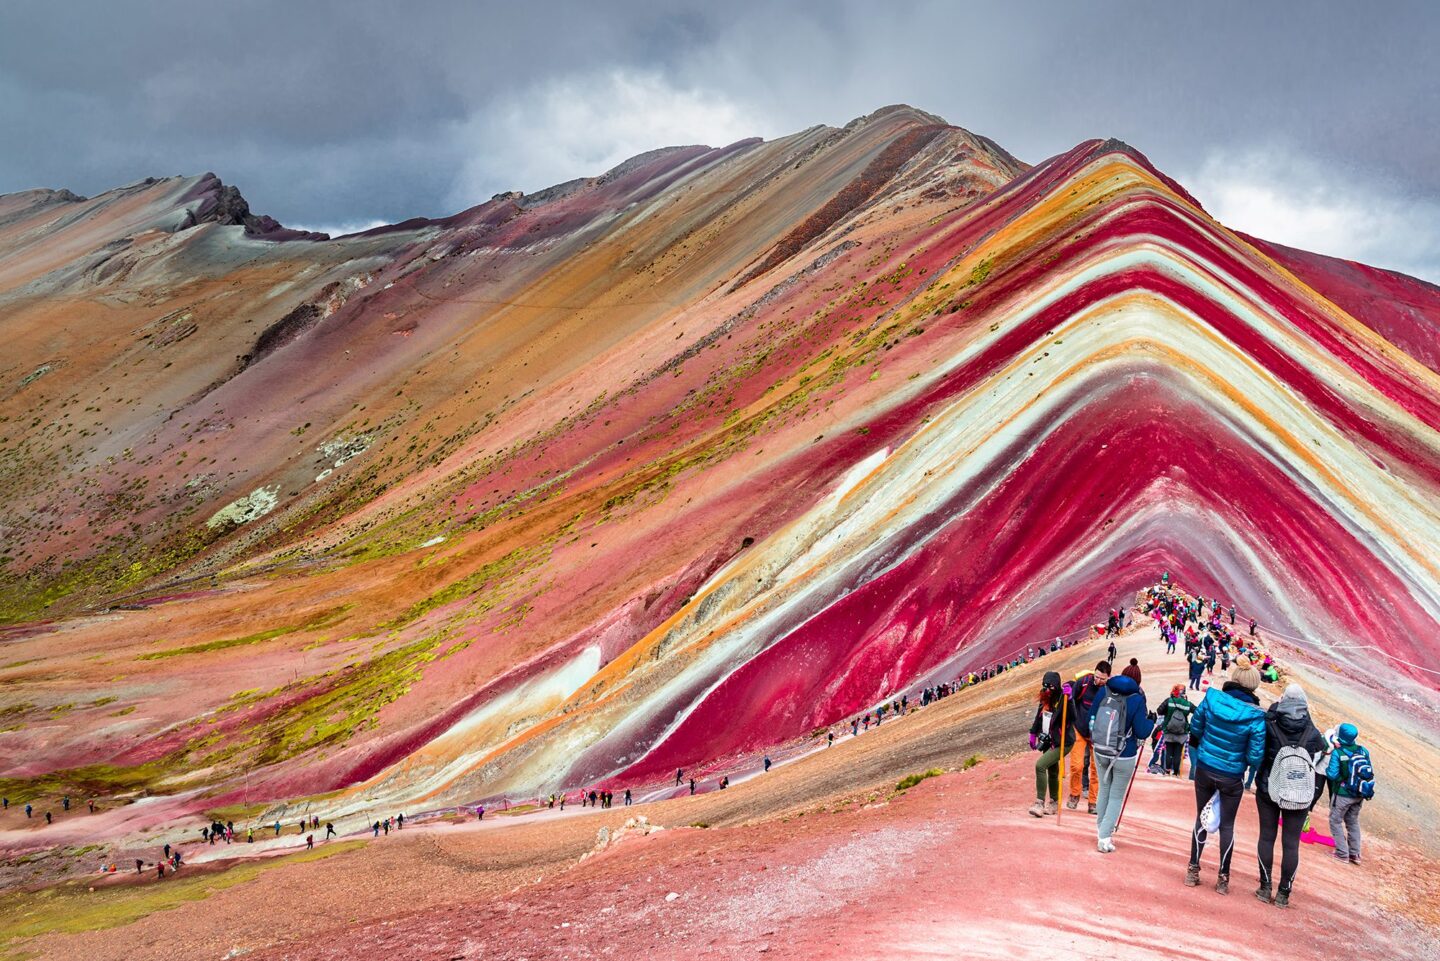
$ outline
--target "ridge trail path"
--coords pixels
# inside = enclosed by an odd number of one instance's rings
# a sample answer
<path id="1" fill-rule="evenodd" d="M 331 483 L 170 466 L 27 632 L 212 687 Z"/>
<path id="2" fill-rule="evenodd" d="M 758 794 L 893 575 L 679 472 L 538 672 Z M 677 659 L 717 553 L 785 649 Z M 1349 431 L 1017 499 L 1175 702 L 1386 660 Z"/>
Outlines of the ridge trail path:
<path id="1" fill-rule="evenodd" d="M 1038 820 L 1025 813 L 1033 798 L 1035 755 L 1023 747 L 1041 674 L 1054 669 L 1069 677 L 1103 657 L 1106 641 L 1099 638 L 1047 656 L 827 750 L 820 750 L 720 792 L 563 819 L 518 815 L 502 830 L 468 824 L 422 825 L 313 863 L 282 866 L 175 912 L 160 911 L 119 928 L 37 938 L 23 948 L 66 961 L 222 957 L 238 949 L 251 961 L 500 961 L 625 957 L 750 958 L 765 954 L 839 961 L 887 956 L 1051 961 L 1342 958 L 1351 944 L 1396 961 L 1440 958 L 1428 860 L 1401 844 L 1368 837 L 1364 868 L 1338 864 L 1323 849 L 1303 844 L 1292 908 L 1281 910 L 1254 899 L 1256 823 L 1253 794 L 1240 805 L 1230 896 L 1213 892 L 1217 852 L 1207 851 L 1201 888 L 1182 886 L 1195 800 L 1190 780 L 1145 775 L 1142 764 L 1112 855 L 1097 853 L 1093 819 L 1082 808 Z M 1145 620 L 1118 640 L 1120 666 L 1137 656 L 1152 707 L 1186 674 L 1181 655 L 1167 655 L 1153 628 Z M 899 776 L 935 765 L 953 769 L 902 792 L 893 789 Z M 612 839 L 628 818 L 642 814 L 666 830 Z M 952 770 L 983 749 L 986 759 L 967 770 Z"/>

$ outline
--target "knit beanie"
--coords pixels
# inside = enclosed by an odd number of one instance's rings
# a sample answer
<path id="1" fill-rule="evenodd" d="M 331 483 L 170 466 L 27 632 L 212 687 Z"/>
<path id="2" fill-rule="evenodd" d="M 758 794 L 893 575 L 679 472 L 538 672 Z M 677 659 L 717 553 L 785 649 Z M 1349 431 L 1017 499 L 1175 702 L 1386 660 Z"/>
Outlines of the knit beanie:
<path id="1" fill-rule="evenodd" d="M 1348 745 L 1353 744 L 1358 736 L 1358 730 L 1355 725 L 1349 723 L 1345 723 L 1339 726 L 1338 735 L 1340 743 Z"/>
<path id="2" fill-rule="evenodd" d="M 1137 659 L 1132 658 L 1130 662 L 1122 671 L 1122 675 L 1131 678 L 1138 686 L 1141 682 L 1141 672 Z"/>
<path id="3" fill-rule="evenodd" d="M 1236 662 L 1235 669 L 1231 672 L 1230 679 L 1234 681 L 1249 691 L 1254 691 L 1261 683 L 1260 673 L 1252 664 L 1249 658 L 1242 656 Z"/>

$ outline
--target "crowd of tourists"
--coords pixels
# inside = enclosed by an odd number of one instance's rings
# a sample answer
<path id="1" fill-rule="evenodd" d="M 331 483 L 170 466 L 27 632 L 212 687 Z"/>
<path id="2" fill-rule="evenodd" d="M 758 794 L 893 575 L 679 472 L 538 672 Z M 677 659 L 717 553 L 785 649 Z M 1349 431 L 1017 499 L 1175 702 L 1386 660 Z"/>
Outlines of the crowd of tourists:
<path id="1" fill-rule="evenodd" d="M 1358 741 L 1358 727 L 1344 722 L 1322 734 L 1313 722 L 1304 688 L 1292 681 L 1266 710 L 1256 693 L 1264 682 L 1279 683 L 1279 667 L 1261 647 L 1254 618 L 1243 636 L 1233 630 L 1237 611 L 1216 598 L 1193 597 L 1171 586 L 1168 574 L 1139 598 L 1143 613 L 1151 617 L 1169 653 L 1183 636 L 1190 683 L 1173 685 L 1166 699 L 1150 710 L 1137 657 L 1115 673 L 1116 647 L 1111 643 L 1108 657 L 1066 683 L 1056 671 L 1044 673 L 1028 741 L 1036 758 L 1036 799 L 1028 813 L 1039 818 L 1058 813 L 1062 786 L 1067 787 L 1066 808 L 1077 809 L 1084 791 L 1089 815 L 1095 815 L 1097 851 L 1114 853 L 1114 839 L 1145 745 L 1151 748 L 1150 773 L 1180 778 L 1187 757 L 1196 810 L 1184 883 L 1199 886 L 1204 852 L 1212 838 L 1218 838 L 1217 893 L 1229 894 L 1237 812 L 1247 791 L 1253 790 L 1258 820 L 1256 898 L 1283 907 L 1289 905 L 1300 858 L 1300 845 L 1317 803 L 1328 795 L 1330 838 L 1314 837 L 1334 844 L 1333 858 L 1348 864 L 1361 864 L 1360 814 L 1364 802 L 1374 796 L 1375 777 L 1369 753 Z M 1211 684 L 1217 663 L 1226 677 L 1217 688 Z M 1278 839 L 1281 849 L 1279 872 L 1275 871 L 1274 850 Z M 1202 692 L 1193 703 L 1188 691 Z M 1113 611 L 1107 633 L 1117 621 Z"/>

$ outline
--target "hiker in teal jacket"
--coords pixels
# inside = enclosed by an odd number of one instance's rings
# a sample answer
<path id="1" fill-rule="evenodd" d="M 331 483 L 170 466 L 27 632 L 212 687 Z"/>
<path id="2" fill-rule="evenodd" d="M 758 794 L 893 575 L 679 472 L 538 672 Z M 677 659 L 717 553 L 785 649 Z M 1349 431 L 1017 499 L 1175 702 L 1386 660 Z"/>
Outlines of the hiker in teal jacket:
<path id="1" fill-rule="evenodd" d="M 1359 820 L 1364 798 L 1358 795 L 1348 784 L 1351 764 L 1355 758 L 1370 759 L 1367 749 L 1357 744 L 1358 730 L 1354 724 L 1345 723 L 1338 726 L 1336 746 L 1330 757 L 1326 775 L 1331 791 L 1329 824 L 1335 843 L 1334 858 L 1357 865 L 1361 863 L 1361 843 L 1362 837 Z"/>
<path id="2" fill-rule="evenodd" d="M 1247 767 L 1257 770 L 1264 758 L 1265 738 L 1265 715 L 1254 692 L 1260 683 L 1260 674 L 1247 658 L 1242 657 L 1221 691 L 1210 690 L 1191 719 L 1190 744 L 1195 750 L 1192 767 L 1195 783 L 1197 815 L 1192 834 L 1191 855 L 1185 881 L 1188 886 L 1198 886 L 1201 856 L 1209 834 L 1202 819 L 1203 811 L 1214 795 L 1219 795 L 1221 852 L 1216 887 L 1217 893 L 1228 894 L 1229 873 L 1233 847 L 1234 820 L 1244 793 L 1243 776 Z"/>

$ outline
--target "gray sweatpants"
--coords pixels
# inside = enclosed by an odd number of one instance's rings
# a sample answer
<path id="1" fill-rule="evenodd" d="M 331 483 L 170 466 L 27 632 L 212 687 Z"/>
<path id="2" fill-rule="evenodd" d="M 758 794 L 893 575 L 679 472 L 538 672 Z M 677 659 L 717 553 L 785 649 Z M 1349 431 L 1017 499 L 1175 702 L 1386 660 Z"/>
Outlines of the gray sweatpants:
<path id="1" fill-rule="evenodd" d="M 1359 820 L 1363 799 L 1336 795 L 1331 801 L 1329 817 L 1329 827 L 1335 842 L 1337 854 L 1342 857 L 1360 858 L 1362 837 Z"/>
<path id="2" fill-rule="evenodd" d="M 1099 781 L 1099 790 L 1097 800 L 1097 839 L 1110 839 L 1119 819 L 1128 786 L 1139 759 L 1138 750 L 1136 756 L 1111 758 L 1096 754 L 1096 762 Z"/>

